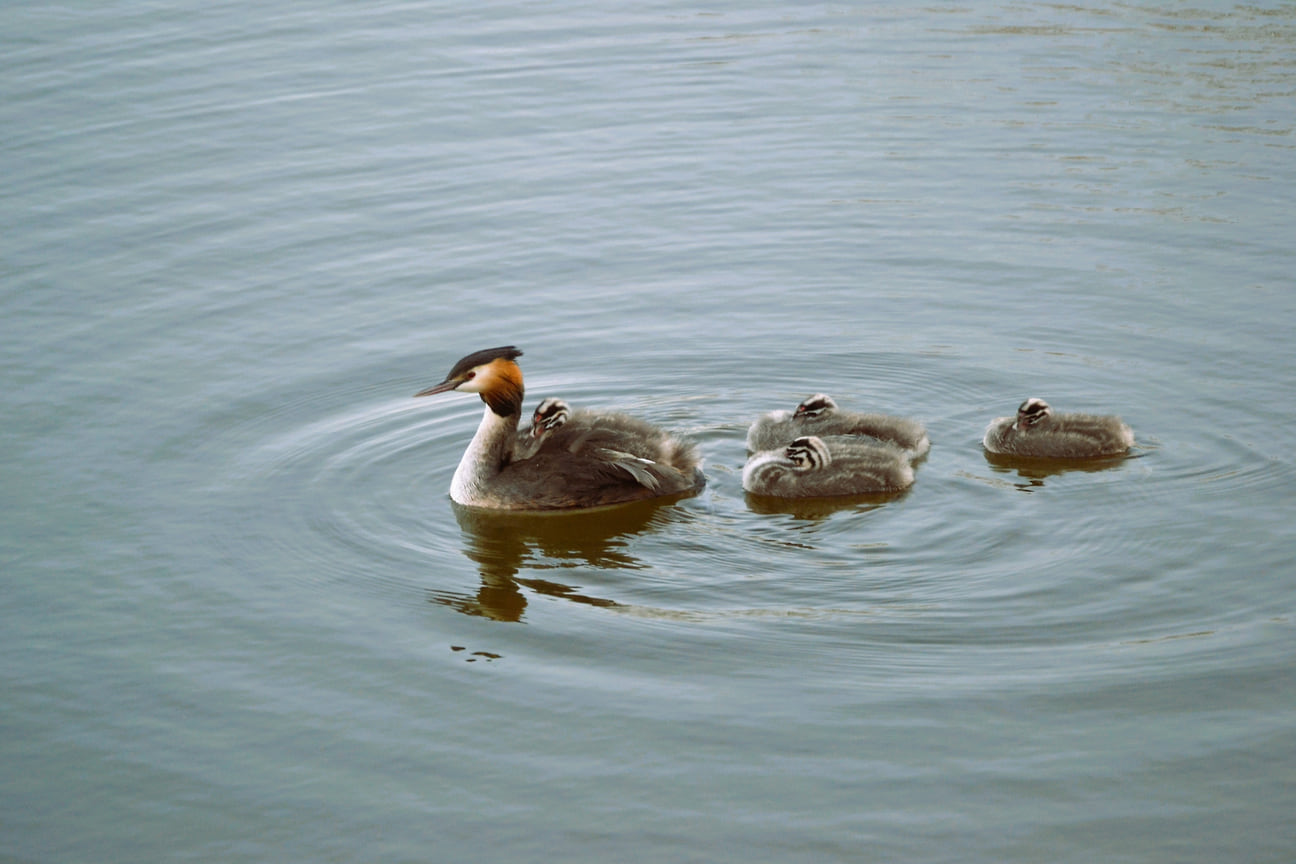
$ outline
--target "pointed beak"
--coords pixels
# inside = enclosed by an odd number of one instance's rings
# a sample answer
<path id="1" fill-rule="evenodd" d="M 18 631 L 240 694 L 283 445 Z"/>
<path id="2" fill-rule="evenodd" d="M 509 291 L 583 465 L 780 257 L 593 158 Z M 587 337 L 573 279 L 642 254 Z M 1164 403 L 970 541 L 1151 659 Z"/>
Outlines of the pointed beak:
<path id="1" fill-rule="evenodd" d="M 438 384 L 420 391 L 414 394 L 414 398 L 427 396 L 449 391 L 453 390 L 461 381 L 453 379 L 448 379 Z"/>

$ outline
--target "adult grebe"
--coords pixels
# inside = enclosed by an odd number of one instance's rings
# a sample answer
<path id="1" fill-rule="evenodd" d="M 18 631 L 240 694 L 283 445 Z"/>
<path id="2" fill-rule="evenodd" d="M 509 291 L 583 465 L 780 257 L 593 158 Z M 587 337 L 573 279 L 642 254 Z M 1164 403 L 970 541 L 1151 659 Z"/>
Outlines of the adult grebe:
<path id="1" fill-rule="evenodd" d="M 792 413 L 782 410 L 763 415 L 754 422 L 748 431 L 747 449 L 754 452 L 776 449 L 801 436 L 860 436 L 892 443 L 908 453 L 910 459 L 915 459 L 929 452 L 930 442 L 922 424 L 912 419 L 882 414 L 842 411 L 830 396 L 821 393 L 806 397 Z"/>
<path id="2" fill-rule="evenodd" d="M 1134 442 L 1132 430 L 1119 417 L 1084 414 L 1056 414 L 1043 399 L 1029 398 L 1021 404 L 1015 417 L 996 418 L 987 427 L 982 444 L 988 452 L 997 454 L 1051 458 L 1095 458 L 1119 455 L 1127 452 Z"/>
<path id="3" fill-rule="evenodd" d="M 652 429 L 670 460 L 657 461 L 622 452 L 614 446 L 604 446 L 597 432 L 591 432 L 575 450 L 558 427 L 546 436 L 534 453 L 523 459 L 514 459 L 524 390 L 522 373 L 515 360 L 523 353 L 512 345 L 475 352 L 457 362 L 443 382 L 414 394 L 419 397 L 455 390 L 478 393 L 486 406 L 481 423 L 455 471 L 450 490 L 451 499 L 462 505 L 508 510 L 554 510 L 603 506 L 699 490 L 704 483 L 695 449 L 668 436 L 664 431 L 629 417 L 637 429 Z M 607 428 L 616 428 L 620 415 L 603 415 Z"/>
<path id="4" fill-rule="evenodd" d="M 903 490 L 913 484 L 914 474 L 906 453 L 890 443 L 862 443 L 840 438 L 826 440 L 813 435 L 794 439 L 786 448 L 761 452 L 752 456 L 745 465 L 742 477 L 743 489 L 755 494 L 788 498 L 826 497 Z"/>

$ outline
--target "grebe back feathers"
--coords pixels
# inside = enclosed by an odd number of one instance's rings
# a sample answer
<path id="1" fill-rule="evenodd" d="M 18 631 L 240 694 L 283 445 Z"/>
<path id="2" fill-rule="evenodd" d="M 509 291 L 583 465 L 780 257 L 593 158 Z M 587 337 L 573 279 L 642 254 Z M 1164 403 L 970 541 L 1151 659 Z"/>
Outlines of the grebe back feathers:
<path id="1" fill-rule="evenodd" d="M 628 473 L 649 488 L 657 488 L 658 482 L 651 467 L 655 464 L 674 465 L 697 464 L 698 458 L 693 446 L 666 434 L 653 424 L 625 414 L 613 412 L 599 412 L 583 409 L 573 411 L 566 401 L 551 397 L 542 401 L 535 410 L 528 435 L 531 440 L 522 446 L 516 458 L 528 458 L 544 447 L 584 456 L 612 465 Z"/>

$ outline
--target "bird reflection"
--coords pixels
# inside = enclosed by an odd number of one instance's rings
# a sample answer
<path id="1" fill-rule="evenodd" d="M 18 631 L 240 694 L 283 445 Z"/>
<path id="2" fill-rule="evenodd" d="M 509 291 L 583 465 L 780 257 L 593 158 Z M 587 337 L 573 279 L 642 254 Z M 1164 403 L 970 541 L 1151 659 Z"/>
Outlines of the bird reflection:
<path id="1" fill-rule="evenodd" d="M 1015 470 L 1023 482 L 1015 483 L 1019 490 L 1028 491 L 1043 487 L 1047 479 L 1070 472 L 1098 472 L 1108 470 L 1138 456 L 1119 455 L 1092 459 L 1054 459 L 996 454 L 984 450 L 985 460 L 999 473 L 1009 473 Z"/>
<path id="2" fill-rule="evenodd" d="M 866 513 L 905 496 L 905 492 L 869 492 L 863 495 L 834 495 L 830 497 L 773 497 L 769 495 L 758 495 L 746 494 L 746 505 L 752 512 L 768 516 L 783 514 L 799 519 L 826 519 L 834 513 L 848 512 L 853 513 Z"/>
<path id="3" fill-rule="evenodd" d="M 907 491 L 876 492 L 854 495 L 811 498 L 785 498 L 747 493 L 745 497 L 748 508 L 754 513 L 765 515 L 786 514 L 798 519 L 811 520 L 822 520 L 842 511 L 862 513 L 877 509 L 904 496 Z"/>
<path id="4" fill-rule="evenodd" d="M 463 613 L 499 621 L 521 621 L 529 601 L 523 588 L 543 595 L 599 607 L 617 607 L 616 601 L 580 593 L 576 588 L 551 579 L 518 576 L 522 569 L 538 570 L 590 566 L 606 569 L 636 569 L 644 566 L 626 550 L 625 538 L 655 528 L 658 511 L 673 512 L 674 498 L 660 498 L 601 510 L 559 514 L 513 513 L 451 505 L 463 534 L 464 554 L 478 565 L 481 581 L 476 593 L 430 591 L 430 600 Z"/>

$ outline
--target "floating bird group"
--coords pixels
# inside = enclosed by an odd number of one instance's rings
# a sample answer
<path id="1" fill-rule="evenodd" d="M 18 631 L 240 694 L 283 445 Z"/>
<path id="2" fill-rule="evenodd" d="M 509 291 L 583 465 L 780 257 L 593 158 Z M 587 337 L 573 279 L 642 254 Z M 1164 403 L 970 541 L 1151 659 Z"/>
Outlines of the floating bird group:
<path id="1" fill-rule="evenodd" d="M 421 397 L 453 390 L 478 394 L 485 405 L 483 417 L 452 478 L 451 500 L 466 506 L 503 510 L 534 511 L 588 508 L 698 492 L 705 484 L 696 447 L 645 421 L 620 413 L 574 410 L 562 399 L 546 398 L 532 413 L 530 429 L 520 429 L 524 388 L 517 347 L 507 346 L 474 352 L 458 361 L 441 383 L 414 394 Z M 930 451 L 930 441 L 922 424 L 909 418 L 841 410 L 832 398 L 820 392 L 804 399 L 792 412 L 776 411 L 759 417 L 748 430 L 747 445 L 751 454 L 742 472 L 742 488 L 753 495 L 783 498 L 814 498 L 900 492 L 914 483 L 913 463 Z M 991 454 L 1056 459 L 1095 459 L 1125 454 L 1133 444 L 1132 430 L 1117 417 L 1082 414 L 1057 414 L 1040 398 L 1023 401 L 1015 417 L 996 418 L 982 438 L 985 450 Z"/>
<path id="2" fill-rule="evenodd" d="M 915 480 L 911 463 L 927 453 L 931 446 L 923 425 L 912 419 L 881 414 L 842 411 L 830 396 L 820 393 L 806 398 L 790 413 L 776 410 L 757 419 L 748 430 L 747 448 L 754 453 L 743 469 L 743 487 L 748 493 L 785 498 L 823 497 L 899 491 L 909 487 Z"/>

